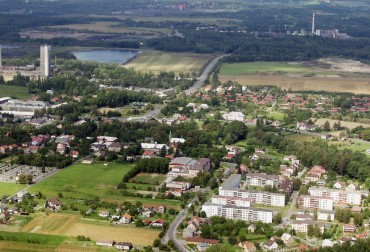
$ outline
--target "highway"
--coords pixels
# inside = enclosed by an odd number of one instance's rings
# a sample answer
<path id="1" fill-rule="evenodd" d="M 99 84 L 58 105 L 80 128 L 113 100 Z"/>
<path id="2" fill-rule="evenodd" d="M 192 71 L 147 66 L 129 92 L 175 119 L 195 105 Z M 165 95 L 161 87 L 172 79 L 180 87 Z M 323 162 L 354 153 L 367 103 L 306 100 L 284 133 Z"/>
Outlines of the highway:
<path id="1" fill-rule="evenodd" d="M 208 76 L 213 69 L 221 59 L 229 55 L 230 54 L 226 54 L 218 57 L 217 57 L 210 62 L 204 70 L 200 77 L 198 77 L 196 82 L 195 82 L 193 86 L 186 90 L 185 91 L 186 95 L 190 95 L 194 94 L 199 87 L 203 85 Z"/>

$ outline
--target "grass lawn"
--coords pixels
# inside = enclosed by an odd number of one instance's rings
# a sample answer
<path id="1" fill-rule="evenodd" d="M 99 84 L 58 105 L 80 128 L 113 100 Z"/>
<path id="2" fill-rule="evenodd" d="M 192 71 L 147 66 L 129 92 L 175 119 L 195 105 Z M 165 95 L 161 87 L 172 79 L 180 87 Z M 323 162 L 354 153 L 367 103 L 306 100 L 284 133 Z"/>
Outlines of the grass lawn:
<path id="1" fill-rule="evenodd" d="M 272 72 L 295 73 L 307 73 L 315 71 L 312 68 L 298 65 L 285 63 L 275 62 L 250 62 L 246 63 L 231 63 L 223 64 L 220 71 L 220 75 L 235 75 L 252 74 L 258 72 Z"/>
<path id="2" fill-rule="evenodd" d="M 28 185 L 24 185 L 12 183 L 0 182 L 0 195 L 11 195 L 21 190 L 27 186 Z"/>
<path id="3" fill-rule="evenodd" d="M 273 117 L 273 120 L 283 121 L 287 115 L 285 113 L 279 112 L 270 112 L 269 115 L 272 119 Z"/>
<path id="4" fill-rule="evenodd" d="M 166 175 L 162 174 L 155 174 L 141 173 L 139 174 L 130 180 L 130 182 L 148 184 L 154 185 L 158 185 L 163 182 L 166 178 Z"/>
<path id="5" fill-rule="evenodd" d="M 302 143 L 306 141 L 311 142 L 315 141 L 317 138 L 318 137 L 308 135 L 300 134 L 294 134 L 286 136 L 287 139 L 293 140 L 298 142 L 302 142 Z"/>
<path id="6" fill-rule="evenodd" d="M 5 85 L 1 85 L 0 90 L 0 97 L 14 97 L 18 99 L 22 99 L 26 98 L 30 96 L 28 93 L 28 88 L 26 87 L 15 86 Z"/>
<path id="7" fill-rule="evenodd" d="M 158 74 L 161 72 L 167 72 L 172 71 L 176 73 L 182 72 L 185 73 L 190 73 L 194 72 L 198 73 L 205 63 L 211 59 L 213 55 L 207 54 L 185 53 L 175 53 L 155 51 L 145 51 L 130 62 L 130 63 L 124 66 L 127 68 L 133 68 L 138 71 L 147 72 L 152 72 Z"/>
<path id="8" fill-rule="evenodd" d="M 90 165 L 80 164 L 76 164 L 66 168 L 49 178 L 31 187 L 29 192 L 36 192 L 40 191 L 49 197 L 57 197 L 58 193 L 62 191 L 64 198 L 72 198 L 90 196 L 92 197 L 97 196 L 104 198 L 112 194 L 112 192 L 117 184 L 121 182 L 122 178 L 132 167 L 132 165 L 126 164 L 109 163 L 107 167 L 102 164 L 94 164 Z"/>

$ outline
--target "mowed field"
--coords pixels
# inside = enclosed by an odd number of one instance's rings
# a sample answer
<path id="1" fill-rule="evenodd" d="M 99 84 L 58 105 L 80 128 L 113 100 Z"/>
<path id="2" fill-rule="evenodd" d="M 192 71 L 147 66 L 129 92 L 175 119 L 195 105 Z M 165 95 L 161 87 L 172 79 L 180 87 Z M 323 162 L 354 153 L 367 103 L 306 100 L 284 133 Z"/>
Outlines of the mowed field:
<path id="1" fill-rule="evenodd" d="M 20 99 L 26 98 L 30 96 L 28 93 L 28 89 L 27 87 L 13 86 L 5 85 L 1 85 L 0 88 L 0 97 L 6 97 L 6 96 L 10 97 L 14 97 Z"/>
<path id="2" fill-rule="evenodd" d="M 328 69 L 322 69 L 315 67 L 309 67 L 296 64 L 269 62 L 258 62 L 254 63 L 246 63 L 224 64 L 222 65 L 219 76 L 220 81 L 225 82 L 229 80 L 234 81 L 246 86 L 267 85 L 278 86 L 284 90 L 301 91 L 317 91 L 340 92 L 351 92 L 359 94 L 370 94 L 370 84 L 368 76 L 361 74 L 352 74 L 339 72 Z"/>
<path id="3" fill-rule="evenodd" d="M 106 166 L 102 164 L 94 164 L 90 165 L 86 164 L 76 164 L 66 168 L 54 175 L 32 186 L 28 191 L 36 193 L 40 191 L 49 197 L 57 197 L 59 192 L 63 193 L 64 198 L 89 197 L 99 196 L 105 198 L 110 196 L 114 190 L 115 186 L 121 181 L 123 176 L 132 168 L 132 165 L 126 164 L 122 164 L 110 163 Z"/>
<path id="4" fill-rule="evenodd" d="M 205 64 L 208 61 L 213 57 L 209 54 L 183 53 L 174 53 L 154 51 L 145 51 L 139 55 L 127 64 L 124 66 L 127 68 L 133 68 L 137 71 L 146 72 L 152 72 L 158 74 L 161 72 L 167 72 L 172 71 L 176 73 L 182 72 L 185 73 L 190 73 L 194 72 L 199 73 L 199 71 Z"/>
<path id="5" fill-rule="evenodd" d="M 166 175 L 160 174 L 154 174 L 144 173 L 140 173 L 130 180 L 130 182 L 147 184 L 158 185 L 163 182 L 166 179 Z"/>
<path id="6" fill-rule="evenodd" d="M 18 184 L 12 183 L 0 182 L 0 195 L 11 195 L 21 190 L 27 186 L 25 185 Z"/>
<path id="7" fill-rule="evenodd" d="M 152 244 L 153 240 L 157 238 L 161 230 L 157 230 L 148 228 L 137 228 L 130 226 L 111 226 L 91 223 L 82 223 L 79 215 L 55 213 L 48 215 L 41 215 L 36 217 L 32 221 L 22 228 L 22 232 L 41 234 L 50 234 L 64 236 L 76 237 L 79 235 L 83 235 L 89 237 L 93 240 L 110 240 L 131 242 L 135 245 L 139 246 L 143 246 Z"/>

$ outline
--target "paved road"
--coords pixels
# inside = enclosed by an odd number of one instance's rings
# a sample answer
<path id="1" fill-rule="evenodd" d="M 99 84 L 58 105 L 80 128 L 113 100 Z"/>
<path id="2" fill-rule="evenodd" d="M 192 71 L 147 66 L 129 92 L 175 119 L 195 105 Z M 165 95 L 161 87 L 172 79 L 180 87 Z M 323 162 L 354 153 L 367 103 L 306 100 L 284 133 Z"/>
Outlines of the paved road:
<path id="1" fill-rule="evenodd" d="M 188 208 L 189 204 L 194 204 L 197 199 L 198 198 L 193 198 L 190 203 L 181 211 L 179 213 L 168 229 L 166 234 L 163 238 L 161 242 L 166 243 L 170 240 L 172 240 L 179 251 L 184 252 L 189 252 L 189 251 L 186 247 L 186 242 L 182 240 L 177 239 L 176 237 L 176 233 L 177 229 L 180 224 L 186 217 L 188 210 Z"/>
<path id="2" fill-rule="evenodd" d="M 230 54 L 226 54 L 215 58 L 215 59 L 212 60 L 204 70 L 200 77 L 198 77 L 196 82 L 195 82 L 193 86 L 186 90 L 185 91 L 186 95 L 191 95 L 196 92 L 197 89 L 202 85 L 203 85 L 208 76 L 213 69 L 219 61 L 220 60 L 225 57 L 229 55 Z"/>

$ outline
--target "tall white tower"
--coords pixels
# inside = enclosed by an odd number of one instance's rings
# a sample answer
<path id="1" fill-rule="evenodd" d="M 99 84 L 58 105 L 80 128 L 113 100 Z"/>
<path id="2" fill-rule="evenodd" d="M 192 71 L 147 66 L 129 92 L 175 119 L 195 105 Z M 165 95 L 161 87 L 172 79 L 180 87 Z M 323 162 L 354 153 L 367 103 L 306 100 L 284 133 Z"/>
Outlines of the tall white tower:
<path id="1" fill-rule="evenodd" d="M 40 45 L 40 74 L 42 77 L 46 77 L 50 76 L 51 60 L 50 56 L 51 46 L 46 45 L 42 45 L 41 47 Z"/>
<path id="2" fill-rule="evenodd" d="M 315 13 L 313 13 L 312 20 L 312 32 L 311 30 L 312 34 L 315 34 Z"/>

